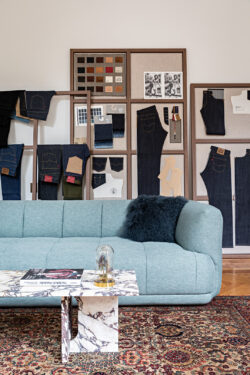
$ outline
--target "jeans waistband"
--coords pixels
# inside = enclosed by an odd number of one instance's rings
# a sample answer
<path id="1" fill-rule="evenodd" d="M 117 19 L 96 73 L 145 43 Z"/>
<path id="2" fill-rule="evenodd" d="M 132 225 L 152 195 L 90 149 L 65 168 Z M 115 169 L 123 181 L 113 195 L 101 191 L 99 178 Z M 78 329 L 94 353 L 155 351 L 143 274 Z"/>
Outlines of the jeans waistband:
<path id="1" fill-rule="evenodd" d="M 211 153 L 215 155 L 223 158 L 224 157 L 230 157 L 230 152 L 231 154 L 230 150 L 227 150 L 219 147 L 213 146 L 211 146 Z"/>
<path id="2" fill-rule="evenodd" d="M 158 118 L 158 113 L 155 105 L 148 107 L 137 111 L 137 116 L 141 119 L 149 119 L 150 114 L 152 117 L 157 116 Z"/>

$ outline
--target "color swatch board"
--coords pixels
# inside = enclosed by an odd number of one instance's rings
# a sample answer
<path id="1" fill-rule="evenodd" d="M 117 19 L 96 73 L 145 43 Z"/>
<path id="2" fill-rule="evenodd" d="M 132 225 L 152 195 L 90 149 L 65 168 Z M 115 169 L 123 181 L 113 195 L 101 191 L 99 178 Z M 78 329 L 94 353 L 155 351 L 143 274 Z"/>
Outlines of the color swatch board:
<path id="1" fill-rule="evenodd" d="M 98 54 L 78 53 L 74 53 L 74 89 L 79 91 L 84 90 L 90 90 L 93 95 L 110 96 L 126 96 L 126 54 Z"/>

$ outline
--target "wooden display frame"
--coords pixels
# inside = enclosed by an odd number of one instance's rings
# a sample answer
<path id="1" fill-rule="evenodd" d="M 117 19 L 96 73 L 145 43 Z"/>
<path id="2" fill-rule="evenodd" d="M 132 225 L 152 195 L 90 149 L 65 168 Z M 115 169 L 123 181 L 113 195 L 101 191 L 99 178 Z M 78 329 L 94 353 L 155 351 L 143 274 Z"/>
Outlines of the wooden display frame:
<path id="1" fill-rule="evenodd" d="M 226 138 L 226 140 L 224 136 L 209 136 L 212 138 L 197 138 L 196 133 L 196 119 L 195 96 L 195 89 L 208 88 L 206 89 L 212 88 L 216 89 L 237 88 L 241 89 L 250 88 L 250 83 L 196 83 L 190 85 L 190 92 L 191 114 L 191 135 L 192 175 L 192 199 L 198 201 L 208 201 L 208 195 L 197 195 L 197 160 L 196 149 L 197 145 L 202 144 L 238 144 L 250 144 L 250 138 Z M 236 252 L 223 254 L 223 258 L 250 258 L 250 253 L 240 253 L 240 249 Z M 232 201 L 234 201 L 234 195 L 232 195 Z M 236 246 L 238 248 L 240 247 Z"/>
<path id="2" fill-rule="evenodd" d="M 225 139 L 224 136 L 213 137 L 204 139 L 198 138 L 196 136 L 196 129 L 195 106 L 195 89 L 200 88 L 215 88 L 213 89 L 220 88 L 249 88 L 250 84 L 244 83 L 198 83 L 190 85 L 191 110 L 191 131 L 192 163 L 192 175 L 193 179 L 192 183 L 193 183 L 192 199 L 199 201 L 208 201 L 207 195 L 197 195 L 196 164 L 196 145 L 199 144 L 241 144 L 250 143 L 250 138 L 229 138 Z M 234 200 L 234 197 L 231 198 Z"/>
<path id="3" fill-rule="evenodd" d="M 131 143 L 131 107 L 133 103 L 154 104 L 158 104 L 162 103 L 169 104 L 174 103 L 178 105 L 178 103 L 183 105 L 183 150 L 177 150 L 173 149 L 169 150 L 162 150 L 162 155 L 183 155 L 184 161 L 184 196 L 189 199 L 188 168 L 187 132 L 187 79 L 186 56 L 186 49 L 182 48 L 177 49 L 70 49 L 70 89 L 74 91 L 74 54 L 79 53 L 111 53 L 115 54 L 122 53 L 126 54 L 126 97 L 116 98 L 118 97 L 101 98 L 95 97 L 91 97 L 91 104 L 123 103 L 126 104 L 127 148 L 126 150 L 102 150 L 90 149 L 91 155 L 127 155 L 127 199 L 132 199 L 132 155 L 136 154 L 136 150 L 132 150 Z M 183 78 L 183 99 L 133 99 L 131 96 L 131 54 L 150 53 L 181 54 Z M 74 127 L 74 104 L 81 103 L 85 100 L 80 100 L 70 95 L 70 109 L 71 113 L 70 118 L 70 124 L 71 128 Z M 89 199 L 90 184 L 91 178 L 91 171 L 89 167 L 86 172 L 86 199 Z M 91 123 L 87 124 L 87 136 L 89 136 Z"/>

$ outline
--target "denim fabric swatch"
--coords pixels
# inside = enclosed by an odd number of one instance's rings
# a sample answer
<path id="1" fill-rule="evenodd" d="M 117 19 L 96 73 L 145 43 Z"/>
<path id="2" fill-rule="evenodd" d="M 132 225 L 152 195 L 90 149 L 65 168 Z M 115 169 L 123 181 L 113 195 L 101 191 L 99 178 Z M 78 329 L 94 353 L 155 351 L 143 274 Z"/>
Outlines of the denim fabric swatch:
<path id="1" fill-rule="evenodd" d="M 113 138 L 120 138 L 124 137 L 125 127 L 125 117 L 124 113 L 110 113 L 112 114 L 107 114 L 112 116 Z"/>
<path id="2" fill-rule="evenodd" d="M 98 172 L 101 172 L 105 170 L 107 161 L 107 157 L 93 157 L 93 169 Z"/>
<path id="3" fill-rule="evenodd" d="M 92 188 L 94 189 L 106 183 L 106 174 L 104 173 L 99 174 L 93 173 L 92 176 Z"/>
<path id="4" fill-rule="evenodd" d="M 95 137 L 95 148 L 113 148 L 113 132 L 112 123 L 108 124 L 96 124 L 94 125 Z"/>
<path id="5" fill-rule="evenodd" d="M 118 172 L 121 172 L 119 171 L 123 170 L 123 157 L 111 157 L 109 158 L 110 162 L 111 170 Z"/>

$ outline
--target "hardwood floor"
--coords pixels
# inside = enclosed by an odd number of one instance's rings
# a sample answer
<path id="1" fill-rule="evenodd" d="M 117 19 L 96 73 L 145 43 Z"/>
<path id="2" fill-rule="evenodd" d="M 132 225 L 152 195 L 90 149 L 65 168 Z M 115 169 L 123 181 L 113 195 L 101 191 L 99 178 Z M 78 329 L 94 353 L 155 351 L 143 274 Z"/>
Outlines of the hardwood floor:
<path id="1" fill-rule="evenodd" d="M 220 296 L 250 296 L 250 259 L 223 259 L 222 287 L 221 286 Z"/>

